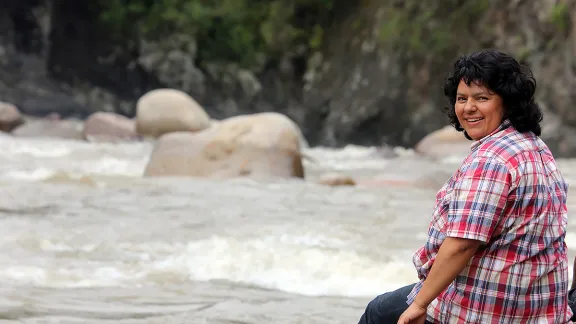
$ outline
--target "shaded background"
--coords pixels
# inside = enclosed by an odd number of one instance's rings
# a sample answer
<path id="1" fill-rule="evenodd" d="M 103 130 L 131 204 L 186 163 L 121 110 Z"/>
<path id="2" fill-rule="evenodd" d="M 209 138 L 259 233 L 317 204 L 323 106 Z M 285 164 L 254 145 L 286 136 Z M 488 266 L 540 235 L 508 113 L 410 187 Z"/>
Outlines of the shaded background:
<path id="1" fill-rule="evenodd" d="M 0 17 L 0 98 L 17 106 L 25 113 L 36 115 L 57 111 L 63 116 L 85 116 L 94 111 L 114 111 L 129 116 L 134 116 L 136 100 L 148 90 L 160 87 L 178 88 L 190 94 L 216 119 L 252 112 L 275 111 L 286 114 L 298 123 L 312 146 L 340 147 L 348 144 L 414 146 L 423 136 L 447 124 L 439 109 L 446 103 L 442 95 L 442 81 L 456 56 L 476 49 L 492 47 L 508 52 L 531 67 L 538 80 L 538 100 L 547 111 L 547 122 L 559 117 L 563 125 L 544 135 L 557 154 L 568 157 L 575 153 L 576 145 L 569 138 L 576 123 L 575 97 L 576 69 L 575 0 L 498 1 L 488 0 L 391 1 L 301 0 L 223 0 L 219 1 L 177 0 L 152 1 L 148 0 L 3 0 Z"/>

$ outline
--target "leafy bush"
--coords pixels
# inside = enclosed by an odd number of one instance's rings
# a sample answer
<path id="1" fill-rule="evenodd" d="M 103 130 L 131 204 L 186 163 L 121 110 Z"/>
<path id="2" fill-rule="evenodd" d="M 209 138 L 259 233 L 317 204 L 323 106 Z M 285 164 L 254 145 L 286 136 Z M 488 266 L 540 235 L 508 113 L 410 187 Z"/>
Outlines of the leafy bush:
<path id="1" fill-rule="evenodd" d="M 483 14 L 490 6 L 490 0 L 436 0 L 432 1 L 412 0 L 405 0 L 385 9 L 382 19 L 384 22 L 380 31 L 380 39 L 384 45 L 394 50 L 404 50 L 416 53 L 424 53 L 433 54 L 440 57 L 461 44 L 462 39 L 473 38 L 466 33 L 472 28 L 471 24 L 477 23 L 477 18 Z"/>
<path id="2" fill-rule="evenodd" d="M 230 61 L 239 63 L 244 66 L 249 66 L 255 63 L 259 54 L 274 57 L 301 44 L 314 49 L 322 45 L 323 24 L 330 15 L 335 0 L 98 0 L 101 8 L 101 21 L 116 37 L 141 36 L 151 39 L 157 39 L 169 33 L 186 33 L 194 36 L 198 42 L 199 58 L 212 61 Z"/>

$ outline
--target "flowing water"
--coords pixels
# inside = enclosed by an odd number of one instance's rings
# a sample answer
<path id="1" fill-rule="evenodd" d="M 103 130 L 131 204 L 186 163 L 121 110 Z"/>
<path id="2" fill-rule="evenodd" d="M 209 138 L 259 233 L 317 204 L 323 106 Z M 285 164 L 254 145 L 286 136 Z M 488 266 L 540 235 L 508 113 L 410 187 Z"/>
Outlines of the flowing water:
<path id="1" fill-rule="evenodd" d="M 150 143 L 100 144 L 48 139 L 20 139 L 0 136 L 0 323 L 278 323 L 356 323 L 368 300 L 378 294 L 413 282 L 417 277 L 411 263 L 411 253 L 424 242 L 435 192 L 461 162 L 461 156 L 435 161 L 416 156 L 409 151 L 399 149 L 397 158 L 378 158 L 373 149 L 350 146 L 340 150 L 313 148 L 306 151 L 315 161 L 306 161 L 307 180 L 256 181 L 248 179 L 216 180 L 184 178 L 143 178 L 142 174 L 152 147 Z M 355 177 L 362 185 L 355 187 L 325 187 L 313 182 L 325 172 L 341 172 Z M 570 182 L 576 181 L 576 161 L 559 160 L 560 167 Z M 571 220 L 568 238 L 571 255 L 576 243 L 576 227 Z M 575 191 L 571 191 L 569 202 L 571 211 L 576 203 Z"/>

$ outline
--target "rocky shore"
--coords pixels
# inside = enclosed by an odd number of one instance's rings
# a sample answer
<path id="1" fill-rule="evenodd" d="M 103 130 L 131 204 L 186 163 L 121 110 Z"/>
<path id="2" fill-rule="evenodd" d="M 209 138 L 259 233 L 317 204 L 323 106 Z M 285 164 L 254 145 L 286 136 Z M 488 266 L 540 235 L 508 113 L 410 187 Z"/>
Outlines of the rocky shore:
<path id="1" fill-rule="evenodd" d="M 125 143 L 147 141 L 153 145 L 147 165 L 143 177 L 198 177 L 216 179 L 228 179 L 240 177 L 249 177 L 253 179 L 281 178 L 307 180 L 304 162 L 310 159 L 305 152 L 309 145 L 298 125 L 286 115 L 274 112 L 267 112 L 239 115 L 218 120 L 212 118 L 198 102 L 181 90 L 162 88 L 149 91 L 137 101 L 135 117 L 131 118 L 112 112 L 94 112 L 84 119 L 63 117 L 55 113 L 40 117 L 26 115 L 13 104 L 0 102 L 0 128 L 5 136 L 17 138 L 48 138 L 101 143 Z M 470 143 L 453 130 L 443 130 L 429 135 L 417 146 L 416 153 L 432 160 L 456 154 L 466 154 Z M 328 172 L 313 178 L 313 182 L 330 186 L 372 186 L 403 185 L 385 180 L 358 181 L 348 175 L 336 172 Z M 399 158 L 394 149 L 386 147 L 376 150 L 365 158 L 381 160 Z M 427 181 L 410 185 L 428 186 Z M 450 147 L 443 152 L 437 150 L 446 146 Z M 461 146 L 452 146 L 457 142 Z"/>

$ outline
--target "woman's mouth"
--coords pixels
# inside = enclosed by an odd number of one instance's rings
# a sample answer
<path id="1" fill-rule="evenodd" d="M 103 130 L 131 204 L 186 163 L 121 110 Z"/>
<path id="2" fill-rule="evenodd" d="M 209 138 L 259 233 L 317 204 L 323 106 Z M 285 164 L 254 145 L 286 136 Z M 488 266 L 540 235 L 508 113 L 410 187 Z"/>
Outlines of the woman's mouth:
<path id="1" fill-rule="evenodd" d="M 474 117 L 476 118 L 466 118 L 467 123 L 471 125 L 477 124 L 478 123 L 484 119 L 485 118 L 478 117 Z"/>

